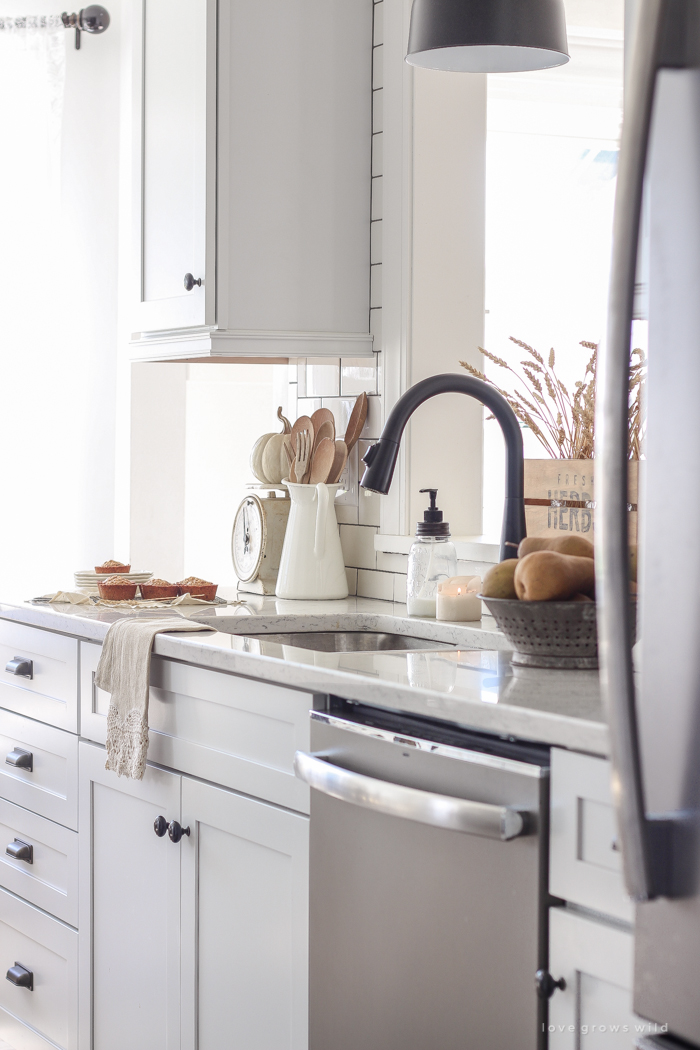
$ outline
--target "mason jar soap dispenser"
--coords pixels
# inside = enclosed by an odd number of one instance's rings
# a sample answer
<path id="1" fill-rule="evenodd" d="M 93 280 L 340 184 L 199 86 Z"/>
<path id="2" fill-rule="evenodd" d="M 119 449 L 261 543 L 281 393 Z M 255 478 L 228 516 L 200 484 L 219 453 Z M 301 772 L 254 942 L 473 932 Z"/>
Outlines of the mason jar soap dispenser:
<path id="1" fill-rule="evenodd" d="M 407 589 L 407 611 L 410 616 L 436 617 L 437 586 L 440 581 L 457 576 L 457 559 L 455 546 L 450 541 L 449 523 L 443 521 L 443 513 L 436 506 L 437 489 L 423 489 L 419 491 L 430 495 L 430 506 L 424 513 L 424 520 L 417 523 L 416 538 L 409 551 Z"/>

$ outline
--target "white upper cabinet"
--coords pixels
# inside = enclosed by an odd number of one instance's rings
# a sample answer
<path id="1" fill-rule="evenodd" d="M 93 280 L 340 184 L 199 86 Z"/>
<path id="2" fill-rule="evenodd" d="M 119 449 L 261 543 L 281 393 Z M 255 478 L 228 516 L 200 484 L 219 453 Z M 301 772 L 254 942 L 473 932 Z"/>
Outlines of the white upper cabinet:
<path id="1" fill-rule="evenodd" d="M 137 104 L 133 113 L 136 163 L 133 272 L 138 306 L 137 321 L 143 331 L 160 331 L 213 323 L 215 316 L 214 246 L 216 137 L 214 121 L 208 122 L 208 111 L 215 110 L 216 0 L 143 0 L 142 15 L 136 33 Z M 186 273 L 202 283 L 188 291 L 184 285 Z"/>
<path id="2" fill-rule="evenodd" d="M 135 34 L 133 228 L 133 351 L 138 359 L 256 356 L 355 356 L 372 353 L 369 322 L 372 0 L 234 0 L 217 6 L 216 0 L 141 0 L 141 14 Z"/>

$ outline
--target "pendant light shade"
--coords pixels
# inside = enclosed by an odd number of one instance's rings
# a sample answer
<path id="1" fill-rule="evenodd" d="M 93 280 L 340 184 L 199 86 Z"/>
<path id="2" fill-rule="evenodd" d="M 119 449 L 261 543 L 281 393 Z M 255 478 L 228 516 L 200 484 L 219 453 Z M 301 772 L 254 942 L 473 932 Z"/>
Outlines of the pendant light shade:
<path id="1" fill-rule="evenodd" d="M 413 0 L 406 62 L 419 67 L 451 71 L 474 72 L 510 72 L 541 69 L 562 65 L 569 60 L 563 0 Z"/>

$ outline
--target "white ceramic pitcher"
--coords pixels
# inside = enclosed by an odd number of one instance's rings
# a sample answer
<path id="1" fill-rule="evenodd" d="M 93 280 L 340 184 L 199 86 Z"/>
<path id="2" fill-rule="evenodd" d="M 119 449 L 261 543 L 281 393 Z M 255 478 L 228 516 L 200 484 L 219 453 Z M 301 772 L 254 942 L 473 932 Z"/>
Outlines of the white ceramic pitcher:
<path id="1" fill-rule="evenodd" d="M 320 483 L 316 485 L 288 483 L 291 505 L 277 581 L 276 592 L 277 597 L 291 599 L 342 599 L 348 596 L 347 579 L 333 499 L 341 485 Z"/>

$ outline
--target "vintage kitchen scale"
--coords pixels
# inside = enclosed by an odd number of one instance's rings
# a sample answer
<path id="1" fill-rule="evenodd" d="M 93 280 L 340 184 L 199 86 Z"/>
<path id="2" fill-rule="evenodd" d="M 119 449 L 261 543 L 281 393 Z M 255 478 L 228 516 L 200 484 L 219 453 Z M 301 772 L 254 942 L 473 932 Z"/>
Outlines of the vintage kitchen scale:
<path id="1" fill-rule="evenodd" d="M 275 595 L 278 573 L 291 502 L 286 487 L 282 485 L 259 484 L 247 487 L 262 491 L 247 494 L 237 509 L 234 521 L 231 544 L 233 565 L 238 581 L 238 591 L 266 595 Z"/>

